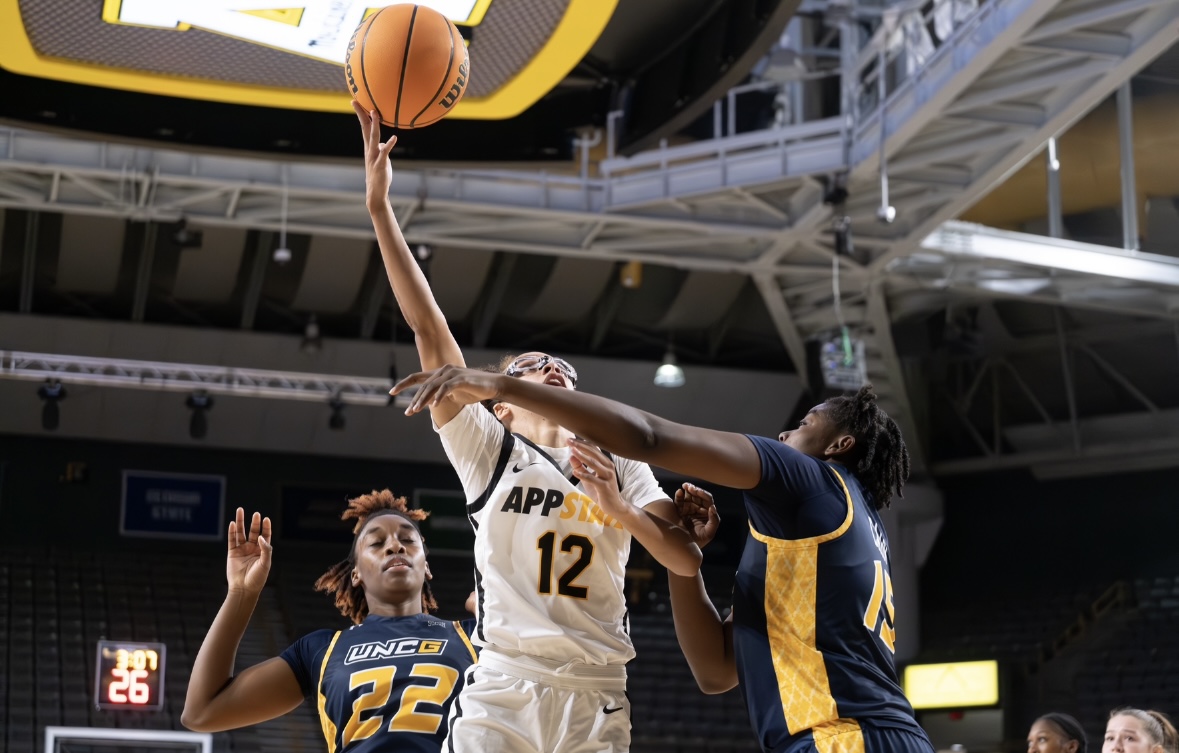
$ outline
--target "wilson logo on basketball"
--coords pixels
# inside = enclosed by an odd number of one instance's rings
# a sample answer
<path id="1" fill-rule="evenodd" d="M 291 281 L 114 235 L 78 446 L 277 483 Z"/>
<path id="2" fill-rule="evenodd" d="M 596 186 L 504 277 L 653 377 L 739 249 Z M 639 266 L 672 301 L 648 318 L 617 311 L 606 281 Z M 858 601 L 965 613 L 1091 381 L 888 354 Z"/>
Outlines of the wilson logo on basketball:
<path id="1" fill-rule="evenodd" d="M 355 95 L 359 90 L 352 67 L 351 60 L 352 53 L 356 46 L 356 39 L 359 29 L 351 36 L 347 49 L 347 58 L 348 62 L 345 67 L 347 82 L 351 93 Z"/>
<path id="2" fill-rule="evenodd" d="M 448 92 L 438 104 L 448 109 L 452 107 L 462 95 L 467 82 L 468 72 L 468 60 L 464 58 L 464 61 L 460 64 L 457 79 Z"/>

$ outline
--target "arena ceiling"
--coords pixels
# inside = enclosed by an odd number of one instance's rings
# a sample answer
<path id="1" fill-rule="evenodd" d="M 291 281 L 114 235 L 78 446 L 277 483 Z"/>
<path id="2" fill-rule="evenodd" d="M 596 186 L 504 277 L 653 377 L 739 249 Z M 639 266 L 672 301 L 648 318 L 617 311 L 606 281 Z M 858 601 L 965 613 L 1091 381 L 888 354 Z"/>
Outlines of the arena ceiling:
<path id="1" fill-rule="evenodd" d="M 1039 10 L 1047 27 L 1069 26 L 1069 36 L 1012 45 L 1005 60 L 961 87 L 957 96 L 896 139 L 890 170 L 898 221 L 888 226 L 874 220 L 881 199 L 875 165 L 866 163 L 851 178 L 856 254 L 840 258 L 844 315 L 868 340 L 874 382 L 906 381 L 909 404 L 889 403 L 921 439 L 925 469 L 937 474 L 1032 466 L 1044 476 L 1175 465 L 1179 390 L 1179 285 L 1172 280 L 1105 278 L 1066 268 L 1050 252 L 999 262 L 954 253 L 952 234 L 924 249 L 923 240 L 949 218 L 962 217 L 1011 231 L 1046 232 L 1045 160 L 1032 157 L 1050 134 L 1059 133 L 1066 238 L 1121 247 L 1116 120 L 1110 92 L 1133 70 L 1141 248 L 1161 271 L 1179 254 L 1179 188 L 1173 148 L 1179 50 L 1128 66 L 1132 46 L 1109 41 L 1134 38 L 1166 4 L 1126 2 L 1121 10 L 1061 0 L 1062 11 Z M 843 147 L 829 119 L 807 124 L 807 136 L 774 152 L 772 132 L 741 134 L 717 160 L 708 141 L 681 146 L 682 170 L 660 172 L 658 151 L 594 164 L 616 178 L 581 182 L 568 158 L 554 172 L 452 171 L 410 163 L 395 175 L 394 202 L 461 344 L 483 354 L 535 348 L 604 362 L 655 364 L 670 346 L 687 365 L 789 377 L 788 395 L 798 396 L 807 347 L 837 324 L 831 278 L 833 246 L 823 164 L 839 164 Z M 0 312 L 113 323 L 153 331 L 177 326 L 215 334 L 272 336 L 267 352 L 287 347 L 293 359 L 310 316 L 334 343 L 405 348 L 413 338 L 396 312 L 367 226 L 354 159 L 292 159 L 284 169 L 277 154 L 256 161 L 200 150 L 136 152 L 141 141 L 33 138 L 0 143 L 25 161 L 0 182 Z M 642 57 L 643 34 L 657 31 L 637 20 L 612 31 L 609 23 L 593 49 L 620 69 Z M 685 394 L 681 407 L 740 394 L 741 425 L 789 423 L 778 404 L 770 422 L 736 380 L 734 390 Z M 592 86 L 575 72 L 530 111 Z M 284 241 L 279 228 L 279 184 L 291 183 L 289 231 Z M 1125 28 L 1071 31 L 1117 10 Z M 453 123 L 483 129 L 483 149 L 495 120 Z M 719 166 L 720 174 L 743 176 L 702 190 Z M 621 1 L 616 12 L 641 14 L 648 6 Z M 660 128 L 678 128 L 681 143 L 692 138 L 669 116 Z M 279 265 L 272 254 L 282 244 L 292 253 Z M 625 138 L 634 147 L 647 137 L 632 129 Z M 878 144 L 869 123 L 861 146 Z M 106 354 L 136 358 L 132 346 Z M 1094 53 L 1081 43 L 1095 40 L 1107 45 Z M 155 175 L 135 162 L 156 159 Z M 355 144 L 355 125 L 339 126 Z M 523 195 L 531 208 L 507 206 Z"/>
<path id="2" fill-rule="evenodd" d="M 83 0 L 2 0 L 0 10 L 0 119 L 180 145 L 310 156 L 352 156 L 356 151 L 356 135 L 341 63 L 348 36 L 359 20 L 393 0 Z M 403 134 L 399 154 L 403 159 L 504 162 L 567 159 L 579 130 L 604 124 L 610 111 L 627 112 L 615 124 L 622 149 L 649 145 L 683 127 L 740 80 L 775 41 L 799 4 L 794 0 L 428 0 L 454 20 L 468 41 L 473 71 L 467 95 L 448 119 L 432 128 Z"/>

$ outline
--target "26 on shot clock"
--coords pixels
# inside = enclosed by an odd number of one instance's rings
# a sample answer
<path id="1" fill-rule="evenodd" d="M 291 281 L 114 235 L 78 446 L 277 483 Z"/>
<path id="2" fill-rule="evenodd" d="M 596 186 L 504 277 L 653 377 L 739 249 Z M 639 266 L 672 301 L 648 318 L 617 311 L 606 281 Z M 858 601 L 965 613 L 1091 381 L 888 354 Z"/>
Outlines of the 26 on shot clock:
<path id="1" fill-rule="evenodd" d="M 149 643 L 100 640 L 97 647 L 97 660 L 95 694 L 95 705 L 101 709 L 133 709 L 156 710 L 162 709 L 165 668 L 165 645 L 161 643 Z"/>

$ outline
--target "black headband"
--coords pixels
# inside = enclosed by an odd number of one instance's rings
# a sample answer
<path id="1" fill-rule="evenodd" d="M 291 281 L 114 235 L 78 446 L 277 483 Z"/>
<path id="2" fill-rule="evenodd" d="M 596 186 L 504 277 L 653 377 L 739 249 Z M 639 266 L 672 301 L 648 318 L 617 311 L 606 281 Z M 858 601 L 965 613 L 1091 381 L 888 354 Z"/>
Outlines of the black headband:
<path id="1" fill-rule="evenodd" d="M 1059 712 L 1050 712 L 1039 717 L 1038 721 L 1045 721 L 1056 725 L 1063 733 L 1066 740 L 1076 740 L 1078 744 L 1077 753 L 1086 753 L 1087 745 L 1087 738 L 1080 723 L 1073 716 Z"/>

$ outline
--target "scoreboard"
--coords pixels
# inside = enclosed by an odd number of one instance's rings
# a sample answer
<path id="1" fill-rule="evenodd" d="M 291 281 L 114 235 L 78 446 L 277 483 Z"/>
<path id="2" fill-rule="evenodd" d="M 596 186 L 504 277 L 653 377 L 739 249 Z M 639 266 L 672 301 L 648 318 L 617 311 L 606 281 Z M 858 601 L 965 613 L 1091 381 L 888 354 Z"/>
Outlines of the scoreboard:
<path id="1" fill-rule="evenodd" d="M 97 649 L 95 692 L 95 706 L 100 709 L 129 709 L 160 710 L 163 704 L 166 646 L 161 643 L 151 643 L 99 640 Z"/>

